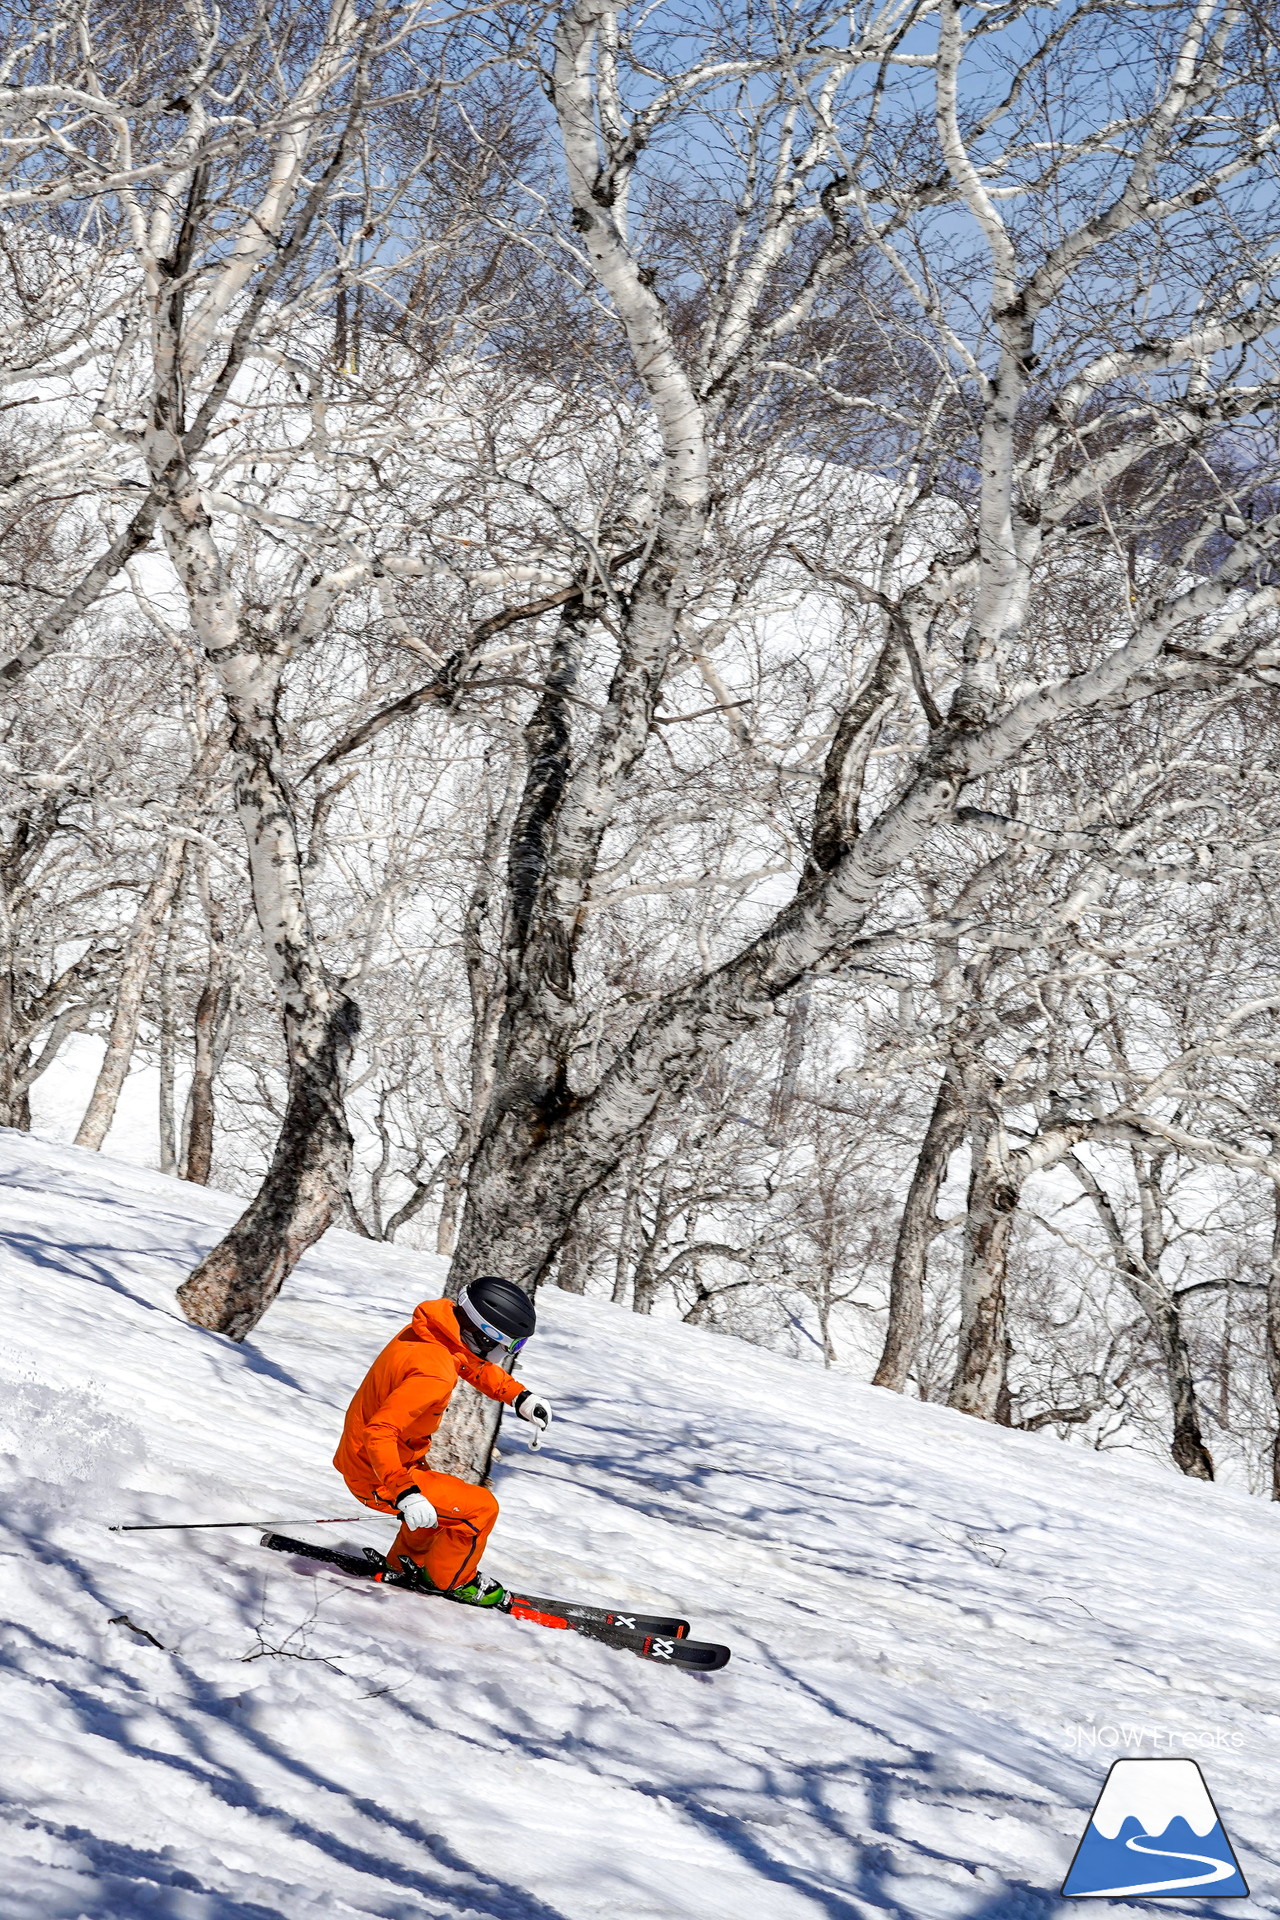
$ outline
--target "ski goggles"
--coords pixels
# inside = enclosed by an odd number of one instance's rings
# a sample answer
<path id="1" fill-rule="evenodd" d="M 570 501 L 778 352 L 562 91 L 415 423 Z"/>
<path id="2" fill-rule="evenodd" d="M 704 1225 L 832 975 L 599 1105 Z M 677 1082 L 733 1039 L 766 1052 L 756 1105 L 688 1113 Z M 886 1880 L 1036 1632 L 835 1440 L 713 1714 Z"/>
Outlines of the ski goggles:
<path id="1" fill-rule="evenodd" d="M 458 1309 L 476 1331 L 486 1347 L 485 1358 L 500 1365 L 507 1371 L 527 1342 L 528 1336 L 516 1338 L 507 1335 L 483 1318 L 465 1297 L 460 1297 L 456 1304 Z"/>

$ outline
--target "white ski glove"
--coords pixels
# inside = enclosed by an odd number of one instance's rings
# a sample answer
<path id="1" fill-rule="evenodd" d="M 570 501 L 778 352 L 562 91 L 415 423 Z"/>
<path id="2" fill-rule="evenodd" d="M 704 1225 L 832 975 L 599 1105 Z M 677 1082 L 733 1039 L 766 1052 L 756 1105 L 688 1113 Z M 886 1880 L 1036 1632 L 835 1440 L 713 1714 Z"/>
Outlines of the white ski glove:
<path id="1" fill-rule="evenodd" d="M 405 1525 L 411 1531 L 434 1529 L 438 1524 L 438 1516 L 435 1508 L 419 1490 L 412 1489 L 399 1497 L 395 1504 L 399 1510 Z"/>
<path id="2" fill-rule="evenodd" d="M 532 1424 L 536 1429 L 530 1446 L 537 1451 L 552 1422 L 552 1410 L 548 1400 L 526 1388 L 513 1403 L 513 1409 L 520 1418 Z"/>

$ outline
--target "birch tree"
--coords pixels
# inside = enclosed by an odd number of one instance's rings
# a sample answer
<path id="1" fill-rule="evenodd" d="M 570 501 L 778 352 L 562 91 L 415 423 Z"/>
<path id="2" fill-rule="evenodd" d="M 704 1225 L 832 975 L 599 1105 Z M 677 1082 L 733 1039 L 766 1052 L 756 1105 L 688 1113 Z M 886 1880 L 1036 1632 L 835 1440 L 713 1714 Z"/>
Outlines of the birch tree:
<path id="1" fill-rule="evenodd" d="M 1186 927 L 1194 875 L 1227 873 L 1257 902 L 1223 826 L 1231 728 L 1268 700 L 1275 676 L 1274 132 L 1263 47 L 1249 22 L 1204 5 L 1138 20 L 1021 10 L 969 20 L 940 0 L 843 24 L 819 11 L 682 22 L 574 0 L 516 57 L 461 15 L 436 29 L 423 9 L 245 17 L 233 46 L 211 15 L 173 50 L 104 22 L 58 40 L 122 159 L 102 192 L 27 100 L 20 192 L 42 189 L 91 265 L 115 242 L 113 273 L 57 331 L 53 269 L 23 321 L 33 342 L 15 391 L 51 400 L 25 460 L 9 618 L 14 689 L 116 613 L 123 580 L 187 687 L 227 716 L 238 816 L 285 1042 L 283 1070 L 252 964 L 231 1015 L 235 914 L 190 836 L 181 909 L 147 892 L 178 829 L 121 858 L 122 947 L 92 948 L 65 987 L 10 969 L 23 1046 L 9 1111 L 22 1115 L 23 1079 L 76 1021 L 108 1028 L 97 1134 L 157 995 L 166 1087 L 189 1025 L 195 1072 L 182 1157 L 169 1092 L 168 1157 L 198 1179 L 215 1166 L 214 1077 L 234 1049 L 218 1098 L 271 1165 L 249 1213 L 183 1291 L 193 1318 L 243 1338 L 308 1242 L 339 1216 L 374 1236 L 433 1231 L 456 1290 L 478 1271 L 599 1280 L 581 1248 L 588 1221 L 604 1233 L 619 1297 L 788 1339 L 792 1311 L 839 1358 L 843 1306 L 879 1268 L 887 1215 L 863 1208 L 855 1094 L 806 1053 L 805 1022 L 864 1035 L 904 1145 L 882 1383 L 895 1386 L 949 1369 L 952 1403 L 984 1418 L 1022 1417 L 1007 1351 L 1036 1183 L 1076 1151 L 1105 1187 L 1130 1158 L 1238 1152 L 1185 1073 L 1168 1099 L 1103 1077 L 1085 990 L 1123 971 L 1133 1020 L 1157 1003 L 1142 946 L 1161 914 Z M 948 1166 L 969 1149 L 953 1327 L 926 1313 L 926 1267 Z M 451 1438 L 462 1471 L 483 1474 L 491 1428 L 467 1409 Z M 127 66 L 184 80 L 161 114 Z M 236 120 L 207 61 L 239 63 Z M 1250 788 L 1237 844 L 1272 831 Z M 33 605 L 61 610 L 34 648 Z M 32 199 L 21 238 L 55 225 Z"/>
<path id="2" fill-rule="evenodd" d="M 183 1309 L 203 1324 L 243 1338 L 303 1251 L 332 1220 L 348 1187 L 352 1143 L 343 1096 L 359 1015 L 321 952 L 311 912 L 281 711 L 289 660 L 328 631 L 341 604 L 372 585 L 383 565 L 361 494 L 354 516 L 340 461 L 370 456 L 379 440 L 368 410 L 352 441 L 344 439 L 362 395 L 332 391 L 351 378 L 349 289 L 360 299 L 411 285 L 431 246 L 418 215 L 433 154 L 415 146 L 414 107 L 430 96 L 445 47 L 425 4 L 391 10 L 337 1 L 314 19 L 266 4 L 235 23 L 195 9 L 175 37 L 147 31 L 133 44 L 110 17 L 49 46 L 72 63 L 74 84 L 101 93 L 100 70 L 108 70 L 124 97 L 101 109 L 131 163 L 111 175 L 108 195 L 83 188 L 83 173 L 32 146 L 28 171 L 51 205 L 79 203 L 89 260 L 103 228 L 129 251 L 117 275 L 116 309 L 125 316 L 125 345 L 111 352 L 95 418 L 99 432 L 134 464 L 144 501 L 62 608 L 58 634 L 158 530 L 182 612 L 151 566 L 134 584 L 156 625 L 188 629 L 227 707 L 237 813 L 246 839 L 256 912 L 284 1021 L 290 1091 L 268 1175 L 246 1215 L 183 1286 Z M 101 1087 L 84 1124 L 86 1144 L 101 1138 L 136 1021 L 140 989 L 175 875 L 169 867 L 138 920 Z M 4 670 L 12 682 L 39 664 L 56 635 L 44 629 L 24 641 Z M 388 264 L 368 266 L 365 249 L 399 222 Z M 335 310 L 344 350 L 335 373 L 326 316 Z M 103 352 L 92 327 L 81 329 L 81 355 Z M 381 141 L 378 189 L 368 166 L 370 141 Z M 205 1156 L 197 1113 L 195 1170 Z M 305 494 L 321 523 L 297 511 Z"/>
<path id="3" fill-rule="evenodd" d="M 1261 47 L 1248 24 L 1217 7 L 1182 8 L 1140 39 L 1143 74 L 1103 64 L 1102 24 L 1085 8 L 1038 38 L 1032 14 L 975 25 L 980 62 L 954 3 L 864 24 L 864 39 L 826 55 L 813 23 L 784 22 L 785 45 L 738 44 L 680 72 L 601 0 L 579 0 L 560 14 L 549 77 L 581 272 L 613 311 L 651 421 L 657 459 L 642 556 L 628 567 L 594 558 L 549 645 L 544 691 L 526 723 L 527 785 L 509 850 L 505 1002 L 495 1086 L 473 1160 L 452 1285 L 492 1268 L 536 1286 L 582 1204 L 664 1099 L 680 1098 L 713 1056 L 815 973 L 882 951 L 900 911 L 899 881 L 947 832 L 959 807 L 989 798 L 1052 737 L 1102 716 L 1270 671 L 1274 598 L 1268 571 L 1280 525 L 1265 490 L 1277 306 L 1270 196 L 1276 132 Z M 770 399 L 805 391 L 895 434 L 893 464 L 840 578 L 880 616 L 881 641 L 849 694 L 830 710 L 829 745 L 808 830 L 797 837 L 794 896 L 733 951 L 655 992 L 589 1074 L 580 1056 L 574 982 L 600 849 L 656 732 L 663 684 L 682 690 L 697 671 L 725 726 L 735 689 L 708 669 L 697 639 L 697 577 L 713 491 Z M 661 126 L 696 99 L 700 129 L 742 123 L 721 215 L 700 214 L 700 295 L 664 291 L 657 222 L 640 219 L 641 163 Z M 912 416 L 850 383 L 850 357 L 825 345 L 852 298 L 930 358 L 936 378 Z M 1069 635 L 1043 623 L 1044 589 L 1069 577 L 1092 594 L 1091 618 Z M 602 626 L 612 649 L 602 718 L 588 726 L 574 697 Z M 869 779 L 869 750 L 901 710 L 893 779 Z M 813 580 L 831 575 L 840 551 L 806 552 L 797 555 Z M 1175 482 L 1186 465 L 1213 477 L 1192 504 Z M 487 1437 L 478 1427 L 461 1449 L 478 1469 Z M 996 1372 L 987 1367 L 972 1410 L 986 1410 Z M 718 121 L 715 86 L 741 86 Z M 993 55 L 1008 30 L 1007 67 Z"/>
<path id="4" fill-rule="evenodd" d="M 0 719 L 0 1125 L 29 1127 L 33 1094 L 72 1036 L 116 1022 L 115 1068 L 123 1078 L 141 1017 L 147 970 L 139 947 L 152 942 L 165 894 L 207 788 L 198 764 L 204 742 L 191 740 L 168 697 L 173 658 L 138 629 L 114 635 L 103 624 L 80 657 L 61 656 Z M 101 1108 L 108 1125 L 117 1087 Z M 126 977 L 128 1014 L 117 1016 Z"/>
<path id="5" fill-rule="evenodd" d="M 11 444 L 0 482 L 11 559 L 17 560 L 15 531 L 30 550 L 10 572 L 0 682 L 14 684 L 64 642 L 156 532 L 162 497 L 134 471 L 121 470 L 115 414 L 137 319 L 136 287 L 129 264 L 116 246 L 121 197 L 148 193 L 187 170 L 223 164 L 245 144 L 248 121 L 217 98 L 218 74 L 229 59 L 243 85 L 256 52 L 280 33 L 282 18 L 270 4 L 251 6 L 232 29 L 199 5 L 185 10 L 180 20 L 121 7 L 91 11 L 78 0 L 58 0 L 38 21 L 18 8 L 6 7 L 0 73 L 0 284 L 6 339 L 0 378 L 10 397 Z M 281 131 L 288 106 L 259 97 L 256 132 L 268 140 Z"/>

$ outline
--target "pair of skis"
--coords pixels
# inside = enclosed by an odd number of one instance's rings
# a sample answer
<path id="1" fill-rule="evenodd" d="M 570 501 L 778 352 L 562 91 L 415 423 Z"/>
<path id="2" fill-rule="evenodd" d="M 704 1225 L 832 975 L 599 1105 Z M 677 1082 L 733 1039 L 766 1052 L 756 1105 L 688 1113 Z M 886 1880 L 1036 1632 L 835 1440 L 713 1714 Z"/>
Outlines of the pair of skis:
<path id="1" fill-rule="evenodd" d="M 673 1617 L 643 1615 L 624 1609 L 609 1609 L 509 1592 L 497 1611 L 550 1628 L 573 1631 L 591 1639 L 630 1651 L 648 1660 L 694 1672 L 714 1672 L 726 1666 L 731 1652 L 725 1645 L 688 1639 L 689 1622 Z M 262 1546 L 329 1564 L 356 1578 L 404 1588 L 419 1594 L 427 1592 L 409 1577 L 391 1568 L 379 1554 L 356 1555 L 267 1532 L 260 1537 Z"/>

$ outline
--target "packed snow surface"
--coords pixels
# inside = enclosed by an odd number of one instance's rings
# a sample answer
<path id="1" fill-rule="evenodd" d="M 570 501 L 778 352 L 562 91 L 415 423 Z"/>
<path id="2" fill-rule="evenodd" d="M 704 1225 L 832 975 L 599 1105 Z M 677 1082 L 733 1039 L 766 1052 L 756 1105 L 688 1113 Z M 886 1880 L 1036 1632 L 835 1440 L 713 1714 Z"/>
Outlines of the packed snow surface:
<path id="1" fill-rule="evenodd" d="M 3 1502 L 0 1913 L 4 1920 L 338 1920 L 338 1916 L 492 1916 L 494 1920 L 799 1920 L 866 1915 L 987 1920 L 1068 1912 L 1056 1893 L 1116 1753 L 1198 1758 L 1253 1891 L 1233 1912 L 1280 1914 L 1280 1840 L 1274 1816 L 1280 1705 L 1280 1515 L 1264 1502 L 910 1402 L 720 1336 L 547 1291 L 521 1374 L 554 1397 L 558 1420 L 538 1455 L 509 1418 L 496 1485 L 503 1507 L 487 1567 L 535 1591 L 688 1613 L 697 1634 L 731 1643 L 733 1662 L 718 1676 L 682 1676 L 577 1637 L 352 1581 L 263 1551 L 254 1529 L 114 1534 L 113 1522 L 242 1519 L 292 1522 L 357 1512 L 329 1463 L 345 1406 L 372 1355 L 441 1282 L 436 1262 L 333 1233 L 309 1257 L 252 1339 L 238 1348 L 181 1320 L 173 1287 L 236 1212 L 236 1202 L 96 1155 L 0 1133 Z M 1116 1915 L 1221 1913 L 1208 1898 L 1110 1903 Z M 310 1538 L 387 1545 L 392 1523 L 371 1514 Z"/>

